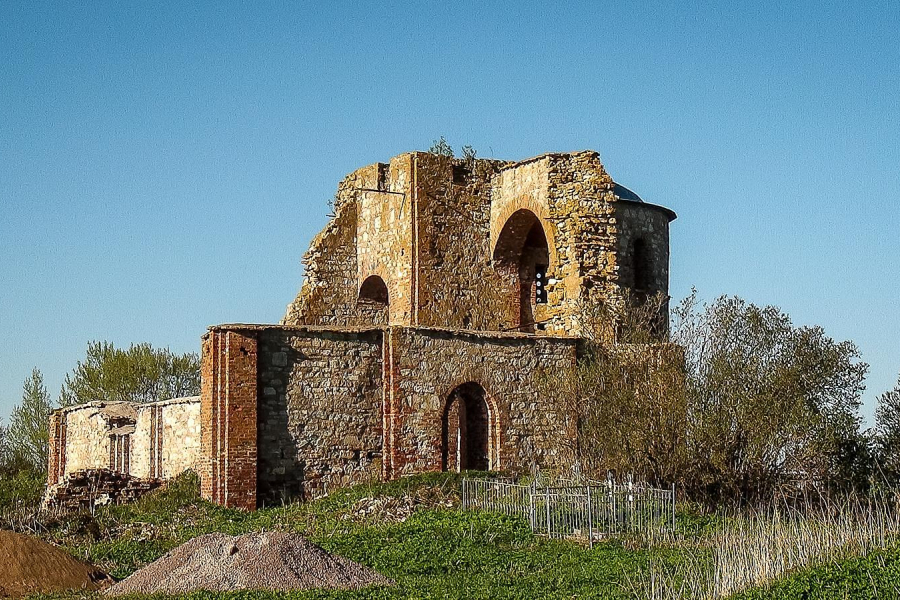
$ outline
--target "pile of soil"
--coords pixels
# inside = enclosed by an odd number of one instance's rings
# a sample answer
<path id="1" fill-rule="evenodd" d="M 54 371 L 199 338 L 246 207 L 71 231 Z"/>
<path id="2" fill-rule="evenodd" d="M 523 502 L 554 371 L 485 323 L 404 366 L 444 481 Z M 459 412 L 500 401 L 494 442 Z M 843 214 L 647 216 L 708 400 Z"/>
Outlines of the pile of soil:
<path id="1" fill-rule="evenodd" d="M 97 590 L 110 584 L 112 580 L 106 574 L 92 566 L 81 562 L 59 549 L 38 539 L 4 530 L 0 530 L 0 598 L 16 598 L 31 594 L 77 589 Z"/>
<path id="2" fill-rule="evenodd" d="M 189 592 L 195 590 L 223 591 L 259 589 L 285 591 L 317 588 L 334 589 L 357 589 L 371 585 L 392 585 L 392 581 L 357 563 L 329 553 L 299 535 L 279 532 L 267 532 L 234 536 L 219 534 L 209 534 L 194 538 L 105 591 L 109 595 L 165 593 L 170 594 Z"/>

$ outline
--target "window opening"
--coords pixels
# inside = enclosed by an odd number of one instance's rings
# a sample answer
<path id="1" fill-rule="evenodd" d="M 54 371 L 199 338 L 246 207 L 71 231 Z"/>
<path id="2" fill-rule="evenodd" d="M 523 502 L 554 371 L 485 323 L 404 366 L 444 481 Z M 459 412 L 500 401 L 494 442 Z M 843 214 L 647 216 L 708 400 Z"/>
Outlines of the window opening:
<path id="1" fill-rule="evenodd" d="M 650 287 L 650 271 L 649 258 L 645 240 L 639 237 L 633 244 L 634 287 L 636 291 L 648 291 Z"/>
<path id="2" fill-rule="evenodd" d="M 548 265 L 536 265 L 535 270 L 536 303 L 541 304 L 546 304 L 548 300 L 547 285 L 547 273 Z"/>

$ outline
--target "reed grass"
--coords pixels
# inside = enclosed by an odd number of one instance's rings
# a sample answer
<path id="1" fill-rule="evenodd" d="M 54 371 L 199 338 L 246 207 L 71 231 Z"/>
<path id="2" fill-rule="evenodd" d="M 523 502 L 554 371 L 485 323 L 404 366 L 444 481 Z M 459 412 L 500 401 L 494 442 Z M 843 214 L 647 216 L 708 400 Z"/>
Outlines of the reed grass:
<path id="1" fill-rule="evenodd" d="M 674 564 L 651 560 L 650 568 L 629 584 L 635 596 L 653 600 L 726 598 L 743 590 L 768 584 L 799 569 L 836 561 L 853 556 L 861 556 L 897 545 L 900 531 L 900 513 L 889 503 L 847 502 L 841 505 L 799 510 L 757 510 L 723 517 L 720 527 L 699 537 L 677 534 L 669 536 L 656 534 L 644 540 L 648 547 L 663 546 L 679 548 L 683 559 Z"/>

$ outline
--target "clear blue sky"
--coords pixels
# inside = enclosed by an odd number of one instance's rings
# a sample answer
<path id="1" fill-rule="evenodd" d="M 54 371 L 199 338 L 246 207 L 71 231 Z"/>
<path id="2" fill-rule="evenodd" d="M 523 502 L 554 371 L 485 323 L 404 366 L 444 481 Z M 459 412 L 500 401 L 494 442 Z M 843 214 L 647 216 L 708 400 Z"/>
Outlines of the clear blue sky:
<path id="1" fill-rule="evenodd" d="M 197 351 L 206 325 L 223 322 L 277 322 L 301 285 L 301 253 L 326 221 L 327 203 L 344 173 L 405 151 L 427 148 L 441 134 L 455 147 L 471 143 L 481 155 L 515 160 L 550 151 L 597 149 L 612 176 L 650 201 L 678 211 L 672 230 L 671 292 L 680 299 L 695 285 L 706 300 L 726 293 L 782 307 L 799 324 L 822 324 L 833 338 L 855 340 L 871 369 L 864 413 L 870 414 L 876 396 L 893 385 L 900 370 L 900 37 L 900 2 L 654 3 L 494 3 L 490 2 L 252 3 L 4 2 L 0 7 L 0 417 L 9 414 L 32 367 L 40 367 L 54 396 L 90 340 L 151 343 L 178 351 Z"/>

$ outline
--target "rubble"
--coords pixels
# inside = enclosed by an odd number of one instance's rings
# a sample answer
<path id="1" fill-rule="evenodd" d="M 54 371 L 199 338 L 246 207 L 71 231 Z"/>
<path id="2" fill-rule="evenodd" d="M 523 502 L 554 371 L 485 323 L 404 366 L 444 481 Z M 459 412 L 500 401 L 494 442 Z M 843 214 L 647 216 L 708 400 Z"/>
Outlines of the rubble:
<path id="1" fill-rule="evenodd" d="M 87 469 L 69 473 L 57 484 L 50 486 L 45 495 L 43 503 L 45 508 L 55 508 L 69 511 L 90 510 L 98 506 L 113 504 L 121 504 L 133 501 L 163 485 L 164 479 L 149 479 L 137 478 L 118 472 L 107 469 Z"/>

